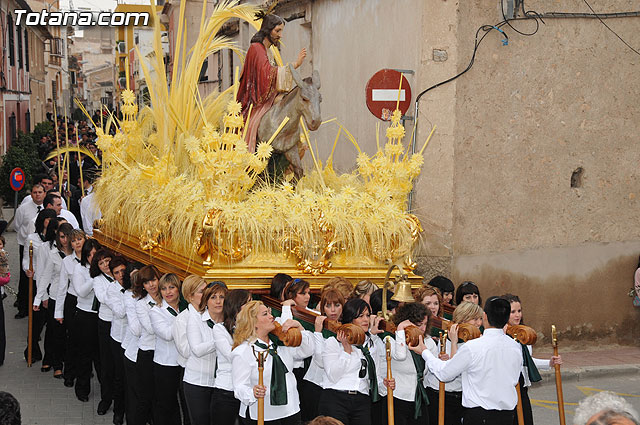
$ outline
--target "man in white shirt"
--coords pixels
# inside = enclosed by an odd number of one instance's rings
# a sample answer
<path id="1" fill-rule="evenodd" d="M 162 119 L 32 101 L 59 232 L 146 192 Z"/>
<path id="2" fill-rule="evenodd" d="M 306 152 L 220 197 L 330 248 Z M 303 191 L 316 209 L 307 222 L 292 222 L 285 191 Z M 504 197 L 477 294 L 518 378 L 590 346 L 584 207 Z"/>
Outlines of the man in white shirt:
<path id="1" fill-rule="evenodd" d="M 20 264 L 22 264 L 25 253 L 24 245 L 28 235 L 35 231 L 35 219 L 38 213 L 44 209 L 43 202 L 45 195 L 45 191 L 42 185 L 38 183 L 33 185 L 31 189 L 31 195 L 26 197 L 28 200 L 23 202 L 16 210 L 14 221 L 14 226 L 17 236 L 17 240 L 19 247 L 19 256 Z M 28 279 L 21 267 L 18 295 L 17 299 L 18 305 L 18 312 L 15 317 L 18 319 L 26 317 L 30 307 L 28 304 Z"/>
<path id="2" fill-rule="evenodd" d="M 62 203 L 62 199 L 58 191 L 51 190 L 45 197 L 43 204 L 45 208 L 53 209 L 59 217 L 64 218 L 68 223 L 72 225 L 74 229 L 80 229 L 79 224 L 77 220 L 73 214 L 69 211 L 63 208 Z"/>
<path id="3" fill-rule="evenodd" d="M 462 404 L 465 408 L 464 425 L 512 425 L 517 399 L 516 387 L 523 364 L 522 350 L 516 342 L 502 331 L 508 321 L 511 309 L 509 302 L 503 298 L 491 297 L 485 303 L 483 319 L 485 329 L 482 337 L 468 342 L 448 361 L 439 360 L 427 349 L 422 341 L 416 347 L 409 347 L 424 358 L 429 369 L 443 382 L 449 381 L 462 374 Z"/>
<path id="4" fill-rule="evenodd" d="M 92 185 L 93 181 L 93 175 L 88 173 L 84 180 L 84 195 L 81 200 L 80 207 L 83 229 L 88 236 L 93 236 L 93 222 L 101 218 L 101 213 L 95 200 L 94 193 Z"/>

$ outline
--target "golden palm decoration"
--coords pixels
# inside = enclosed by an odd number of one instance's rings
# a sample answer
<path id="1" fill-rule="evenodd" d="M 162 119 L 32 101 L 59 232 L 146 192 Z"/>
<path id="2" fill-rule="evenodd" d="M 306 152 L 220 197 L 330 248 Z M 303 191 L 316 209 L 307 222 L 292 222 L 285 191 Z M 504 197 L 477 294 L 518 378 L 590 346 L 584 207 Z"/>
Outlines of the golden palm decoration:
<path id="1" fill-rule="evenodd" d="M 396 113 L 387 134 L 388 143 L 370 158 L 362 152 L 352 135 L 342 125 L 340 130 L 359 151 L 357 173 L 338 175 L 333 169 L 331 156 L 324 167 L 312 147 L 305 128 L 300 138 L 311 148 L 316 169 L 294 185 L 287 182 L 275 185 L 257 181 L 272 154 L 271 140 L 259 143 L 255 154 L 247 152 L 240 106 L 235 100 L 237 84 L 221 93 L 213 93 L 201 100 L 198 90 L 198 76 L 205 57 L 222 49 L 232 49 L 242 57 L 242 52 L 226 38 L 217 35 L 226 21 L 237 17 L 259 28 L 260 23 L 254 20 L 257 7 L 232 1 L 221 1 L 207 19 L 204 1 L 199 36 L 189 51 L 185 46 L 185 3 L 181 1 L 172 70 L 168 79 L 163 59 L 159 22 L 154 21 L 154 57 L 149 64 L 141 62 L 152 105 L 139 111 L 132 91 L 126 89 L 122 94 L 123 121 L 108 119 L 119 128 L 114 135 L 98 128 L 98 145 L 103 152 L 103 172 L 96 184 L 96 194 L 103 217 L 102 233 L 116 235 L 121 232 L 140 236 L 140 248 L 151 250 L 159 246 L 190 258 L 200 256 L 207 265 L 222 261 L 237 262 L 252 254 L 282 260 L 282 254 L 297 256 L 294 263 L 309 273 L 322 273 L 332 266 L 329 257 L 339 252 L 354 258 L 372 258 L 371 246 L 378 247 L 375 261 L 395 256 L 406 256 L 418 236 L 417 227 L 405 210 L 406 198 L 423 161 L 421 153 L 409 156 L 402 146 L 404 130 Z"/>

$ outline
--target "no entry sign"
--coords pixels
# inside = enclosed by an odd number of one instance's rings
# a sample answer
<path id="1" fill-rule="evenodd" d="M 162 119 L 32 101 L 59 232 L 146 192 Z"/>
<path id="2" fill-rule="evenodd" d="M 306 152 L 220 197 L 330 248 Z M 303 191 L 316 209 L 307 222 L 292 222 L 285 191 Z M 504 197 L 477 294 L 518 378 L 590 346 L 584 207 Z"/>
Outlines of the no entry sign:
<path id="1" fill-rule="evenodd" d="M 14 168 L 10 174 L 10 185 L 13 190 L 17 192 L 21 190 L 24 186 L 25 182 L 25 174 L 21 168 Z"/>
<path id="2" fill-rule="evenodd" d="M 411 90 L 408 80 L 399 72 L 392 69 L 382 69 L 374 74 L 368 82 L 366 86 L 366 103 L 368 108 L 374 116 L 385 121 L 389 121 L 399 99 L 398 107 L 403 115 L 406 114 L 411 102 Z M 400 80 L 402 77 L 402 84 L 400 87 Z"/>

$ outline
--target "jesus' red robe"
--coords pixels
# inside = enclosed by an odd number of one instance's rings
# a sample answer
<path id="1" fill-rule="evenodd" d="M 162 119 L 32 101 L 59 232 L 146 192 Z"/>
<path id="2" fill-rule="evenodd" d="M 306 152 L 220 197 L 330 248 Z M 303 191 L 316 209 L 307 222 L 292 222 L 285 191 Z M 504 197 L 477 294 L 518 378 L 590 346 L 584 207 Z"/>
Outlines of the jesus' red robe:
<path id="1" fill-rule="evenodd" d="M 278 67 L 271 64 L 268 57 L 266 48 L 263 43 L 257 42 L 251 44 L 246 56 L 237 94 L 237 101 L 241 103 L 246 127 L 245 136 L 249 153 L 255 151 L 258 127 L 262 118 L 271 107 L 279 91 L 287 91 L 292 87 L 281 80 L 286 80 L 282 76 L 286 71 L 286 67 Z M 246 122 L 249 108 L 253 105 L 249 122 Z"/>

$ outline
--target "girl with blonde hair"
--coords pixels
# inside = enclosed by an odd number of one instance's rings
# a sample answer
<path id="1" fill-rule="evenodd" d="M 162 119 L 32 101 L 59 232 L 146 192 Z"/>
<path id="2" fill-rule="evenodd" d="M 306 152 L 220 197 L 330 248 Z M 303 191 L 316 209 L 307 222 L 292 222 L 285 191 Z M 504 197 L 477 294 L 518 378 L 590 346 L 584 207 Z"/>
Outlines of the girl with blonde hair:
<path id="1" fill-rule="evenodd" d="M 180 367 L 180 382 L 179 391 L 183 418 L 184 417 L 186 423 L 190 415 L 189 414 L 184 393 L 184 374 L 187 361 L 191 354 L 189 343 L 187 336 L 187 326 L 190 316 L 194 315 L 198 315 L 200 303 L 204 290 L 208 284 L 202 277 L 195 275 L 188 275 L 182 283 L 181 290 L 183 297 L 188 303 L 187 308 L 181 311 L 175 319 L 172 329 L 172 334 L 178 355 L 177 362 Z"/>
<path id="2" fill-rule="evenodd" d="M 162 299 L 155 307 L 150 310 L 150 319 L 156 338 L 156 346 L 153 361 L 157 418 L 156 422 L 161 425 L 180 424 L 180 410 L 178 400 L 178 391 L 180 380 L 180 367 L 177 362 L 178 354 L 172 332 L 173 325 L 178 314 L 186 308 L 186 303 L 181 303 L 180 296 L 181 281 L 176 274 L 168 273 L 161 277 L 158 284 Z"/>
<path id="3" fill-rule="evenodd" d="M 365 300 L 368 304 L 370 301 L 370 297 L 378 288 L 374 283 L 369 280 L 363 280 L 356 284 L 352 292 L 350 297 L 351 299 L 355 298 L 359 298 Z"/>
<path id="4" fill-rule="evenodd" d="M 232 376 L 235 397 L 241 402 L 240 415 L 248 421 L 257 421 L 257 400 L 264 397 L 264 418 L 266 424 L 275 422 L 282 425 L 301 424 L 299 396 L 293 371 L 294 360 L 312 356 L 314 349 L 313 341 L 309 333 L 303 332 L 301 345 L 297 347 L 278 346 L 268 334 L 275 329 L 275 321 L 269 309 L 260 301 L 251 301 L 244 305 L 237 316 L 235 332 L 233 336 L 234 346 L 232 353 Z M 258 385 L 258 366 L 256 358 L 259 352 L 265 354 L 264 369 L 265 385 Z M 286 332 L 293 327 L 301 328 L 300 322 L 287 319 L 282 326 L 282 331 Z"/>
<path id="5" fill-rule="evenodd" d="M 467 323 L 478 327 L 482 325 L 483 311 L 479 305 L 471 302 L 464 301 L 454 309 L 452 322 L 454 323 L 449 330 L 448 338 L 446 342 L 445 354 L 440 357 L 443 360 L 447 360 L 455 355 L 457 351 L 464 343 L 458 341 L 457 331 L 459 323 Z M 461 375 L 450 381 L 445 383 L 445 425 L 460 424 L 463 412 L 462 401 L 462 388 Z M 425 377 L 425 381 L 427 385 L 427 394 L 431 400 L 438 400 L 439 381 L 433 373 L 428 371 Z M 430 423 L 437 423 L 438 417 L 438 402 L 429 404 L 428 409 Z M 438 353 L 440 350 L 440 343 L 438 343 Z"/>
<path id="6" fill-rule="evenodd" d="M 217 356 L 213 331 L 215 324 L 223 322 L 223 308 L 226 295 L 228 291 L 225 283 L 220 281 L 212 281 L 206 286 L 200 301 L 199 309 L 202 313 L 190 315 L 187 325 L 187 336 L 191 353 L 187 361 L 183 380 L 184 390 L 187 402 L 191 425 L 208 425 L 214 421 L 215 413 L 212 408 L 214 404 L 214 389 L 216 374 L 216 362 Z"/>

